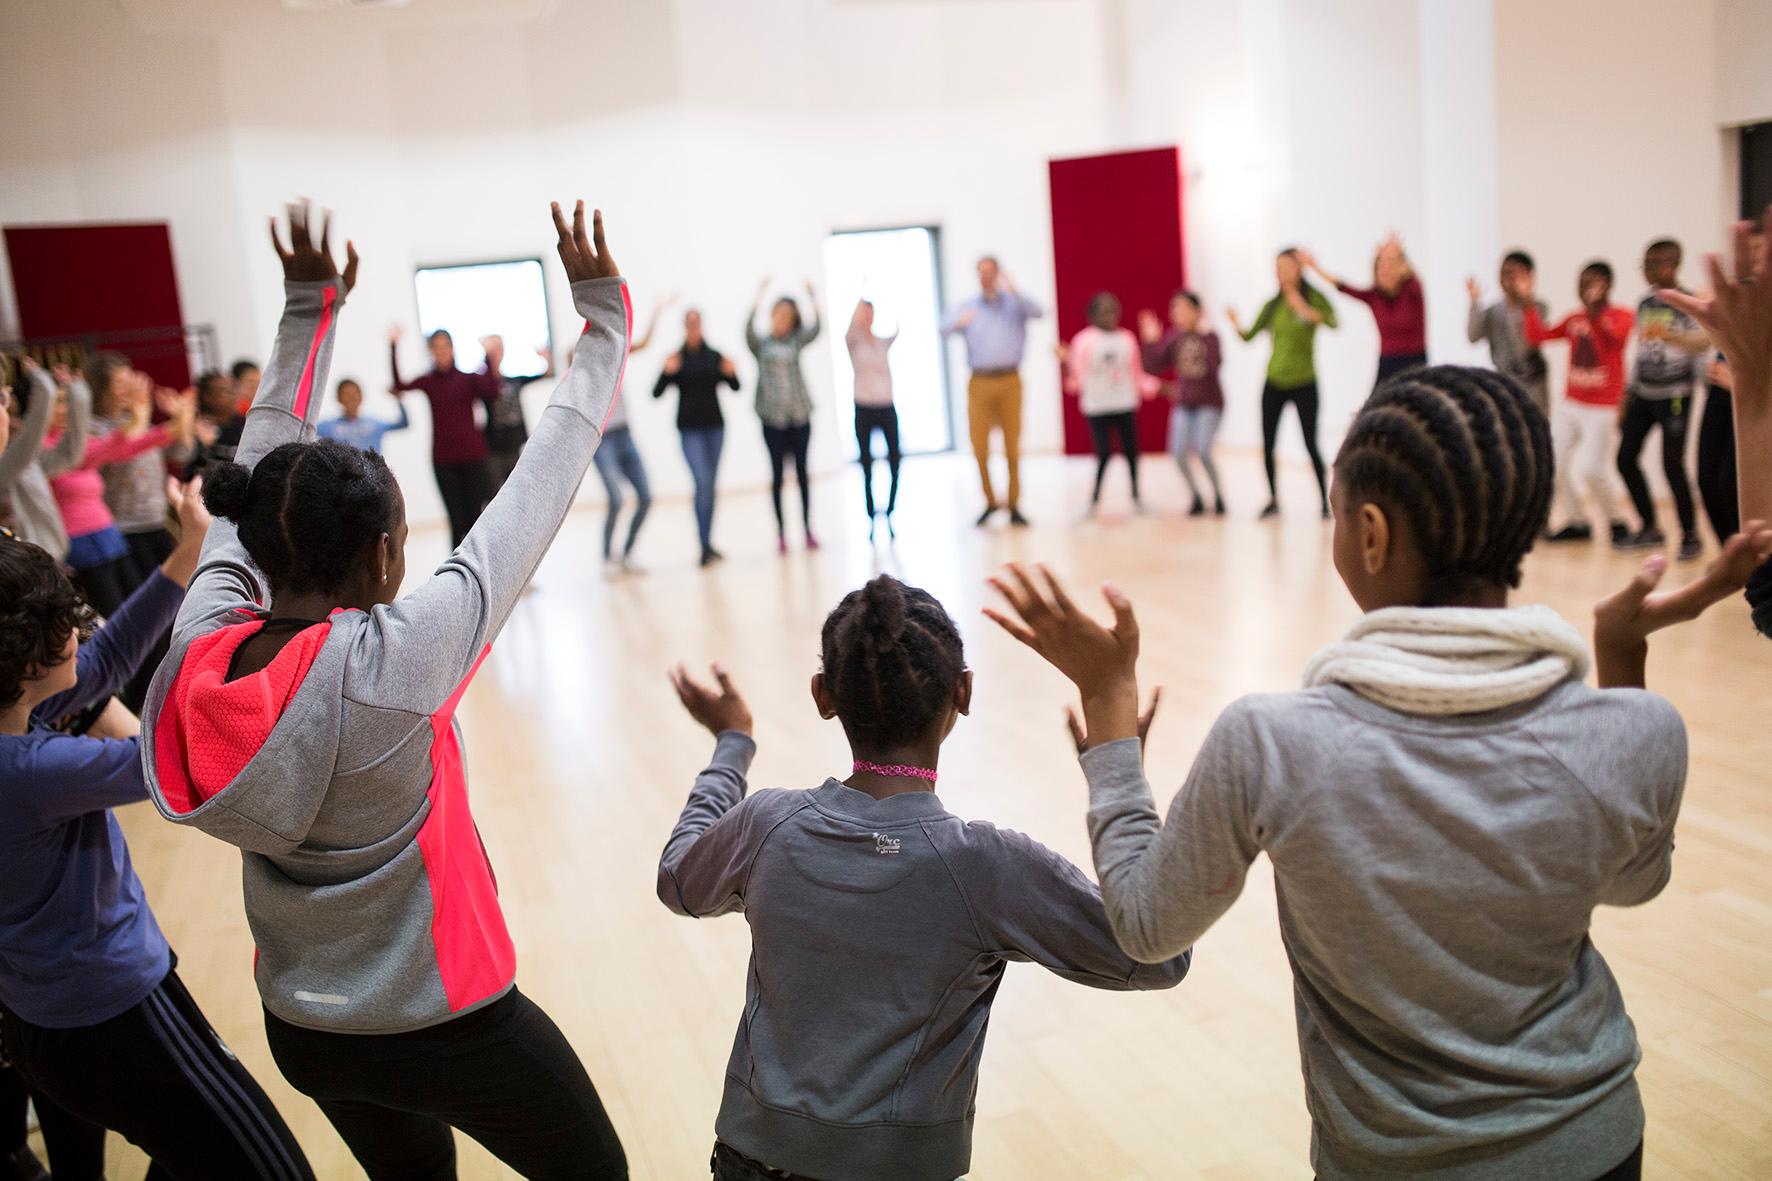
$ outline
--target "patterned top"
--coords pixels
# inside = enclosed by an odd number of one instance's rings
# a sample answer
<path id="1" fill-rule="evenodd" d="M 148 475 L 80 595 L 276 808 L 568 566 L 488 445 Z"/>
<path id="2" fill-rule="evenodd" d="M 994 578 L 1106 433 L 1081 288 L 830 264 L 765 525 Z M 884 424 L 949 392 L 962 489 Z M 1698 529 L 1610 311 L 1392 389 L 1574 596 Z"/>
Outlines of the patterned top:
<path id="1" fill-rule="evenodd" d="M 816 318 L 810 325 L 802 325 L 785 337 L 760 337 L 754 328 L 753 317 L 747 317 L 745 328 L 746 343 L 759 362 L 755 404 L 758 416 L 766 426 L 780 428 L 801 426 L 809 423 L 813 405 L 800 363 L 801 352 L 819 335 L 821 324 Z"/>

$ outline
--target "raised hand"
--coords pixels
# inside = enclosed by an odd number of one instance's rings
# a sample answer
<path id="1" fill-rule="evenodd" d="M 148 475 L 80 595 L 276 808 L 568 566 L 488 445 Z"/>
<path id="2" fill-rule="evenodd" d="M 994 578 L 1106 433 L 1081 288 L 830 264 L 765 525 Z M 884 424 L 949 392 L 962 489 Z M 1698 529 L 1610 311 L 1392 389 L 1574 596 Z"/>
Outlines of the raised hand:
<path id="1" fill-rule="evenodd" d="M 308 201 L 286 205 L 291 245 L 287 250 L 282 243 L 276 217 L 269 219 L 271 240 L 282 264 L 285 280 L 296 282 L 321 282 L 338 279 L 347 293 L 355 284 L 359 260 L 352 241 L 346 240 L 346 265 L 341 275 L 330 253 L 330 212 L 323 212 L 320 239 L 316 246 L 311 235 L 312 212 Z"/>
<path id="2" fill-rule="evenodd" d="M 1160 340 L 1162 333 L 1162 324 L 1155 312 L 1149 309 L 1141 309 L 1137 318 L 1139 334 L 1143 342 L 1154 344 Z"/>
<path id="3" fill-rule="evenodd" d="M 1008 611 L 987 607 L 983 613 L 1054 666 L 1076 685 L 1086 699 L 1110 694 L 1135 686 L 1135 669 L 1139 646 L 1139 631 L 1130 601 L 1116 588 L 1108 584 L 1102 591 L 1115 617 L 1112 627 L 1101 625 L 1078 608 L 1049 569 L 1040 564 L 1037 578 L 1020 565 L 1011 563 L 1002 574 L 986 580 L 1006 600 Z"/>
<path id="4" fill-rule="evenodd" d="M 166 484 L 167 499 L 178 521 L 178 541 L 173 551 L 161 565 L 162 573 L 180 586 L 187 586 L 196 569 L 203 544 L 211 522 L 211 516 L 202 500 L 202 478 L 199 474 L 185 484 L 169 477 Z"/>
<path id="5" fill-rule="evenodd" d="M 723 357 L 721 362 L 720 369 L 722 375 L 728 377 L 736 376 L 736 367 L 735 363 L 731 358 Z M 679 366 L 680 362 L 681 354 L 678 354 Z"/>
<path id="6" fill-rule="evenodd" d="M 711 688 L 695 680 L 680 663 L 668 674 L 683 706 L 697 722 L 717 736 L 729 730 L 751 735 L 753 728 L 753 720 L 750 709 L 724 669 L 717 663 L 710 667 L 718 688 Z"/>
<path id="7" fill-rule="evenodd" d="M 1468 277 L 1466 286 L 1469 297 L 1473 304 L 1480 302 L 1482 291 L 1479 282 L 1475 277 Z"/>
<path id="8" fill-rule="evenodd" d="M 195 439 L 195 427 L 197 412 L 197 394 L 194 388 L 188 387 L 180 393 L 163 387 L 155 391 L 154 398 L 160 410 L 168 416 L 170 430 L 180 444 L 188 447 Z"/>
<path id="9" fill-rule="evenodd" d="M 1751 403 L 1752 410 L 1764 413 L 1772 396 L 1772 248 L 1772 207 L 1767 207 L 1761 231 L 1769 236 L 1756 251 L 1753 241 L 1754 223 L 1743 221 L 1733 227 L 1734 280 L 1725 273 L 1718 254 L 1707 255 L 1712 288 L 1710 296 L 1700 297 L 1665 288 L 1659 294 L 1665 302 L 1692 315 L 1726 357 L 1736 376 L 1737 396 Z"/>
<path id="10" fill-rule="evenodd" d="M 663 366 L 663 373 L 674 376 L 680 372 L 682 364 L 682 355 L 680 351 L 667 356 Z M 730 362 L 723 362 L 722 368 Z"/>
<path id="11" fill-rule="evenodd" d="M 1067 724 L 1078 754 L 1084 754 L 1091 744 L 1088 738 L 1083 719 L 1074 706 L 1067 706 L 1066 712 Z M 1147 708 L 1138 716 L 1137 733 L 1142 748 L 1146 743 L 1163 691 L 1160 685 L 1153 689 Z"/>
<path id="12" fill-rule="evenodd" d="M 592 237 L 586 238 L 584 201 L 576 202 L 572 224 L 569 230 L 558 202 L 550 204 L 552 215 L 558 237 L 558 251 L 570 282 L 617 277 L 621 274 L 607 248 L 600 209 L 592 212 Z"/>
<path id="13" fill-rule="evenodd" d="M 402 338 L 404 333 L 404 329 L 402 325 L 397 323 L 389 324 L 387 331 L 387 338 L 390 344 L 397 344 Z"/>
<path id="14" fill-rule="evenodd" d="M 1745 523 L 1701 576 L 1675 591 L 1655 592 L 1668 564 L 1664 555 L 1655 555 L 1646 560 L 1640 572 L 1622 589 L 1595 606 L 1594 645 L 1601 687 L 1642 687 L 1648 637 L 1657 630 L 1695 619 L 1711 606 L 1740 592 L 1753 574 L 1772 554 L 1772 522 L 1756 520 Z"/>
<path id="15" fill-rule="evenodd" d="M 57 387 L 64 390 L 71 386 L 75 379 L 75 375 L 73 371 L 67 364 L 58 362 L 50 365 L 50 374 Z M 36 366 L 34 360 L 31 365 Z"/>

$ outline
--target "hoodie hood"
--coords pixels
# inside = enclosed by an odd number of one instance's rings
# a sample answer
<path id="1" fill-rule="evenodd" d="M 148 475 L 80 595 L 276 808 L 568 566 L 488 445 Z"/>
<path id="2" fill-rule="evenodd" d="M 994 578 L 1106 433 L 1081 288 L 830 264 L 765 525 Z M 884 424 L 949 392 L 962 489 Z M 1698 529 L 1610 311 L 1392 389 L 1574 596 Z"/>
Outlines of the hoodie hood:
<path id="1" fill-rule="evenodd" d="M 312 774 L 315 767 L 332 767 L 337 755 L 343 652 L 330 621 L 310 626 L 292 637 L 269 665 L 256 673 L 228 680 L 229 668 L 240 646 L 263 630 L 265 620 L 242 612 L 242 622 L 192 638 L 166 688 L 146 761 L 150 790 L 159 809 L 171 819 L 191 825 L 240 848 L 270 854 L 290 852 L 304 841 L 328 791 L 329 776 Z"/>

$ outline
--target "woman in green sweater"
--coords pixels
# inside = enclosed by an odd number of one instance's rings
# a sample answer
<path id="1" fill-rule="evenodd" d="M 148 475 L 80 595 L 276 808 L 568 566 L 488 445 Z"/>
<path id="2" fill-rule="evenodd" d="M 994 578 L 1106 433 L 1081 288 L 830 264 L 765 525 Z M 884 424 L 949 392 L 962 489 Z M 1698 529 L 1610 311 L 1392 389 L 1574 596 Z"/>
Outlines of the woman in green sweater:
<path id="1" fill-rule="evenodd" d="M 1325 469 L 1316 441 L 1319 400 L 1313 354 L 1314 337 L 1318 326 L 1337 328 L 1336 315 L 1328 299 L 1304 281 L 1297 249 L 1288 247 L 1276 257 L 1277 293 L 1263 306 L 1254 323 L 1245 328 L 1235 308 L 1227 309 L 1230 324 L 1246 342 L 1266 330 L 1272 333 L 1272 349 L 1262 396 L 1263 452 L 1271 499 L 1260 515 L 1265 519 L 1279 513 L 1274 450 L 1280 418 L 1287 403 L 1295 405 L 1308 454 L 1315 471 L 1324 520 L 1330 518 Z"/>

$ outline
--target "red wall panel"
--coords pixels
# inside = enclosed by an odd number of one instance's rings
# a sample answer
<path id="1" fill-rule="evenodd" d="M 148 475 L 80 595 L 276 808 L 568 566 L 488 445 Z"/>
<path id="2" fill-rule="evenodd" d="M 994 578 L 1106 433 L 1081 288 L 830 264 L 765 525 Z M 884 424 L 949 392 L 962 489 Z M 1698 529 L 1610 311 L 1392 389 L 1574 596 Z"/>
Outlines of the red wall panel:
<path id="1" fill-rule="evenodd" d="M 32 338 L 78 336 L 92 338 L 99 348 L 115 348 L 162 384 L 181 389 L 191 381 L 182 328 L 183 316 L 166 223 L 5 227 L 4 235 L 23 337 Z"/>
<path id="2" fill-rule="evenodd" d="M 1086 304 L 1096 292 L 1111 291 L 1123 304 L 1123 326 L 1135 331 L 1138 310 L 1149 307 L 1165 317 L 1170 295 L 1186 281 L 1180 148 L 1165 148 L 1050 161 L 1049 170 L 1054 251 L 1057 328 L 1065 341 L 1086 325 Z M 1169 402 L 1158 399 L 1145 403 L 1139 416 L 1140 440 L 1145 451 L 1161 451 L 1166 443 Z M 1088 430 L 1075 396 L 1065 395 L 1063 415 L 1066 453 L 1088 453 L 1092 450 Z"/>

